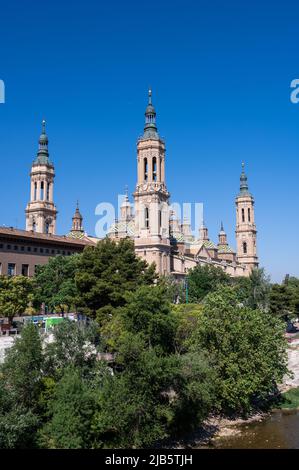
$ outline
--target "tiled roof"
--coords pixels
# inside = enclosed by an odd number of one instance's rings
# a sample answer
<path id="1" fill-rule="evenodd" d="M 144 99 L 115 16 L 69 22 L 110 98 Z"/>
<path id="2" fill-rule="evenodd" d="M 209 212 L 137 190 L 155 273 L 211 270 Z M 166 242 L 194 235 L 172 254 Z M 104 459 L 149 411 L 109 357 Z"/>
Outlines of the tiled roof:
<path id="1" fill-rule="evenodd" d="M 119 221 L 112 224 L 109 229 L 108 234 L 118 233 L 119 232 L 126 233 L 130 236 L 134 236 L 135 234 L 135 224 L 134 220 L 130 220 L 129 222 L 123 221 Z"/>
<path id="2" fill-rule="evenodd" d="M 77 245 L 83 245 L 92 244 L 92 242 L 87 239 L 79 240 L 81 239 L 70 238 L 64 234 L 63 236 L 55 235 L 40 233 L 18 229 L 11 227 L 0 227 L 0 237 L 4 236 L 16 238 L 22 238 L 28 240 L 53 243 L 57 243 Z"/>
<path id="3" fill-rule="evenodd" d="M 228 245 L 218 245 L 218 252 L 219 254 L 224 253 L 232 253 L 234 254 L 235 252 L 233 248 L 232 248 Z"/>

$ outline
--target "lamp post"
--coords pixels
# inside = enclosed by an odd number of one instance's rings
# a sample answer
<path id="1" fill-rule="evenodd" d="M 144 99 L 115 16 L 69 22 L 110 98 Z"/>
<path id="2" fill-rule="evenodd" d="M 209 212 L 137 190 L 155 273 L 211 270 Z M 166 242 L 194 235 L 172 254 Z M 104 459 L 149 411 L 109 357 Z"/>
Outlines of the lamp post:
<path id="1" fill-rule="evenodd" d="M 188 293 L 189 295 L 188 289 L 189 285 L 188 287 L 188 279 L 186 276 L 185 281 L 185 294 L 186 304 L 188 304 Z"/>

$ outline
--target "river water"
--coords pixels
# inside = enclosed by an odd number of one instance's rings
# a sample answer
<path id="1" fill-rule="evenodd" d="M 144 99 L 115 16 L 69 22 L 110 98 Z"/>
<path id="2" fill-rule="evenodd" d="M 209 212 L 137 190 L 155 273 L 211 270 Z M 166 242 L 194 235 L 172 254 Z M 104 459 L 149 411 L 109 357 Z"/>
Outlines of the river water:
<path id="1" fill-rule="evenodd" d="M 286 410 L 282 411 L 273 411 L 270 416 L 259 422 L 247 424 L 237 425 L 234 428 L 238 433 L 230 436 L 222 437 L 213 440 L 213 444 L 208 447 L 212 448 L 249 449 L 276 449 L 280 448 L 289 449 L 299 449 L 299 410 Z"/>

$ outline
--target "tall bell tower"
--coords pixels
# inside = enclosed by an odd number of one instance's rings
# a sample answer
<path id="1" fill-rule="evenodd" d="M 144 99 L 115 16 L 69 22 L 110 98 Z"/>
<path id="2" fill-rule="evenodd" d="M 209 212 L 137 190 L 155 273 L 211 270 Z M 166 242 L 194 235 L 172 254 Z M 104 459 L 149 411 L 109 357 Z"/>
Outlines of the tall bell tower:
<path id="1" fill-rule="evenodd" d="M 169 224 L 169 199 L 170 195 L 167 190 L 165 182 L 165 143 L 160 137 L 157 130 L 155 109 L 152 103 L 152 93 L 149 89 L 148 96 L 148 104 L 145 113 L 145 125 L 143 135 L 138 139 L 137 146 L 137 182 L 134 195 L 135 213 L 135 249 L 138 254 L 150 263 L 155 262 L 158 274 L 166 274 L 170 272 L 170 249 Z"/>
<path id="2" fill-rule="evenodd" d="M 53 201 L 53 190 L 55 173 L 53 163 L 49 160 L 48 143 L 48 139 L 45 128 L 45 122 L 43 119 L 42 124 L 42 132 L 39 139 L 39 147 L 37 156 L 32 165 L 30 176 L 31 185 L 30 196 L 30 200 L 25 210 L 26 216 L 26 230 L 31 230 L 38 233 L 55 234 L 56 228 L 57 209 Z"/>
<path id="3" fill-rule="evenodd" d="M 254 204 L 254 199 L 249 190 L 247 181 L 247 177 L 244 170 L 244 163 L 242 163 L 242 172 L 240 178 L 240 191 L 236 198 L 236 231 L 237 253 L 237 261 L 245 265 L 246 266 L 248 275 L 249 275 L 253 268 L 258 267 L 258 260 L 256 242 L 256 238 L 257 232 L 255 223 Z"/>

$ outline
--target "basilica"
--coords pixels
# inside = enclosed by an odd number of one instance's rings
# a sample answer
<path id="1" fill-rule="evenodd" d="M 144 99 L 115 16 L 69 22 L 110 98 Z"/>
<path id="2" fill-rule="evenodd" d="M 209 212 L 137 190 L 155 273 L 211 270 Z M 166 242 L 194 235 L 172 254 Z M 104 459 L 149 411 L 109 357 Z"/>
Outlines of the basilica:
<path id="1" fill-rule="evenodd" d="M 156 112 L 152 102 L 152 93 L 149 89 L 146 111 L 144 131 L 137 143 L 137 181 L 133 195 L 134 203 L 129 202 L 128 191 L 120 209 L 120 218 L 113 223 L 109 229 L 107 236 L 116 241 L 127 237 L 133 240 L 136 254 L 150 263 L 155 263 L 157 272 L 161 275 L 171 275 L 177 279 L 183 278 L 189 270 L 199 264 L 211 264 L 220 267 L 231 276 L 248 276 L 254 267 L 258 266 L 256 242 L 256 229 L 254 215 L 254 199 L 249 190 L 243 163 L 240 181 L 240 189 L 235 199 L 236 211 L 236 251 L 228 244 L 227 237 L 222 223 L 217 244 L 210 240 L 207 228 L 202 221 L 198 234 L 192 234 L 190 221 L 185 218 L 181 221 L 171 206 L 169 193 L 166 184 L 165 169 L 166 165 L 165 142 L 159 135 L 156 123 Z M 48 138 L 43 120 L 37 155 L 32 165 L 30 175 L 30 198 L 25 210 L 26 220 L 26 231 L 10 227 L 0 227 L 0 274 L 33 276 L 37 265 L 45 264 L 51 256 L 71 254 L 81 252 L 85 246 L 94 246 L 100 239 L 87 235 L 83 227 L 83 219 L 77 204 L 70 232 L 62 236 L 56 235 L 57 208 L 54 202 L 54 165 L 49 156 Z"/>

